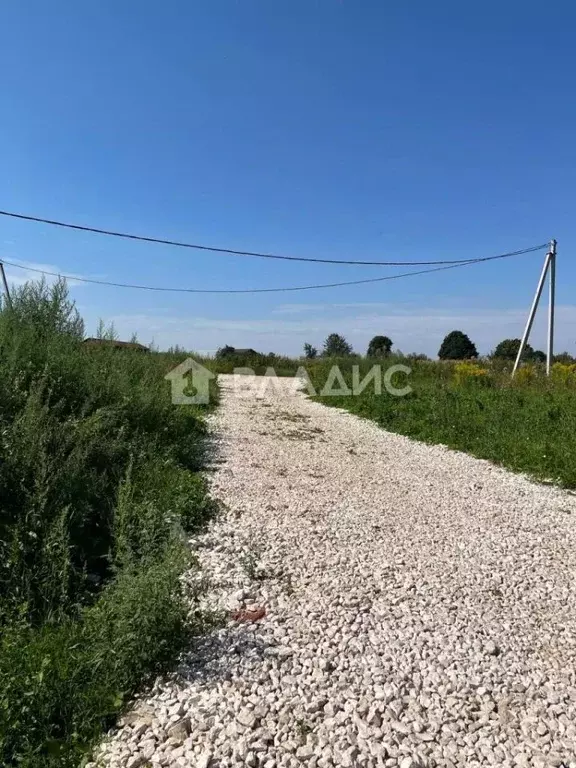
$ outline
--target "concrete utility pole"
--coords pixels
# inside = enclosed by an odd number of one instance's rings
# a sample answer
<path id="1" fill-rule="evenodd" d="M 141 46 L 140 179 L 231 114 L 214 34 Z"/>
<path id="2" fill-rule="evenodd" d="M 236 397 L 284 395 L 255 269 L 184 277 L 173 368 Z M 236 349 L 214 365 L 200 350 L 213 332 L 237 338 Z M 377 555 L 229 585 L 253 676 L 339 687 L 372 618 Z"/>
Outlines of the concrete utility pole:
<path id="1" fill-rule="evenodd" d="M 550 262 L 549 298 L 548 317 L 548 330 L 547 351 L 546 372 L 549 376 L 551 368 L 554 349 L 554 334 L 555 308 L 556 254 L 556 248 L 557 244 L 556 240 L 552 240 L 550 244 Z"/>
<path id="2" fill-rule="evenodd" d="M 549 295 L 548 327 L 547 348 L 546 372 L 549 376 L 552 362 L 553 350 L 554 325 L 555 307 L 555 279 L 556 251 L 557 241 L 553 239 L 550 243 L 549 251 L 546 255 L 542 271 L 530 311 L 524 332 L 512 372 L 512 378 L 520 364 L 521 359 L 527 343 L 544 285 L 548 270 L 550 270 Z"/>
<path id="3" fill-rule="evenodd" d="M 0 260 L 0 271 L 2 278 L 3 286 L 7 304 L 10 309 L 12 308 L 12 304 L 5 272 L 3 263 Z"/>

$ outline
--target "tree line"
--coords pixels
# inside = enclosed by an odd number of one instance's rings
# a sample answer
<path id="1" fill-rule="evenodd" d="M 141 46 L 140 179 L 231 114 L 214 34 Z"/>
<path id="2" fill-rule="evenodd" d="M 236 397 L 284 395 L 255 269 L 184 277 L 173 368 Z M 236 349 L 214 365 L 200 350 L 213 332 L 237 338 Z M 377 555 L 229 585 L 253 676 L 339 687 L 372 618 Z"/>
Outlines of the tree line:
<path id="1" fill-rule="evenodd" d="M 438 358 L 442 360 L 464 360 L 477 359 L 479 355 L 476 346 L 467 334 L 459 330 L 453 330 L 444 337 L 438 352 Z M 314 359 L 318 357 L 347 357 L 355 354 L 351 344 L 341 334 L 331 332 L 325 340 L 321 351 L 309 343 L 304 343 L 304 356 L 308 359 Z M 393 341 L 387 335 L 376 335 L 370 341 L 367 348 L 366 356 L 372 358 L 383 358 L 392 354 Z M 518 353 L 522 341 L 517 338 L 507 338 L 498 343 L 490 356 L 496 359 L 514 361 Z M 546 355 L 543 351 L 533 349 L 530 344 L 526 344 L 522 357 L 523 362 L 545 363 Z M 553 357 L 555 361 L 564 362 L 574 362 L 574 358 L 567 351 Z M 409 357 L 419 359 L 428 359 L 426 355 L 412 353 Z"/>

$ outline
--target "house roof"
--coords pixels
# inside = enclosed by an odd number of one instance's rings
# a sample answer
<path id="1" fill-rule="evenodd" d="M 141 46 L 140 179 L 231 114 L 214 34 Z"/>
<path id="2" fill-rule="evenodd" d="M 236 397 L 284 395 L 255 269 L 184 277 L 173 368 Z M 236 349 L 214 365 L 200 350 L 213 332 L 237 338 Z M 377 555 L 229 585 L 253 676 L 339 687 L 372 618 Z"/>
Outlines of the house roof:
<path id="1" fill-rule="evenodd" d="M 135 349 L 143 351 L 149 351 L 149 348 L 139 343 L 116 340 L 93 338 L 86 338 L 83 343 L 88 345 L 95 346 L 97 345 L 102 346 L 110 346 L 118 348 L 122 348 Z"/>

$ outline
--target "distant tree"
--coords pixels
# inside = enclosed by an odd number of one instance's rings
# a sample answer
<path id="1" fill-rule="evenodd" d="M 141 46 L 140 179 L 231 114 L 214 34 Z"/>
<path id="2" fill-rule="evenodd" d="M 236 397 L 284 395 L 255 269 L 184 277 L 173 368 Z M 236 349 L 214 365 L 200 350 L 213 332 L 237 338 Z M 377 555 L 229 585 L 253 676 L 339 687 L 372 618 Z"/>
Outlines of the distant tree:
<path id="1" fill-rule="evenodd" d="M 352 355 L 353 351 L 351 346 L 342 335 L 334 333 L 327 337 L 324 343 L 322 355 L 325 357 L 343 357 Z"/>
<path id="2" fill-rule="evenodd" d="M 492 354 L 492 358 L 514 361 L 516 358 L 521 344 L 521 340 L 517 338 L 513 339 L 506 339 L 502 341 L 497 345 Z M 526 344 L 522 357 L 522 361 L 529 361 L 534 359 L 534 349 L 528 344 Z"/>
<path id="3" fill-rule="evenodd" d="M 418 361 L 427 361 L 430 359 L 426 354 L 422 353 L 416 353 L 412 352 L 414 353 L 410 353 L 406 356 L 408 360 Z"/>
<path id="4" fill-rule="evenodd" d="M 458 330 L 454 330 L 447 334 L 442 343 L 438 354 L 439 358 L 445 360 L 457 360 L 475 358 L 479 356 L 475 345 L 466 334 Z"/>
<path id="5" fill-rule="evenodd" d="M 305 358 L 310 359 L 315 359 L 318 355 L 318 350 L 309 343 L 304 343 L 304 354 Z"/>
<path id="6" fill-rule="evenodd" d="M 574 357 L 567 352 L 563 352 L 553 356 L 553 362 L 558 363 L 569 365 L 570 364 L 575 364 L 576 360 Z"/>
<path id="7" fill-rule="evenodd" d="M 547 357 L 546 353 L 541 350 L 534 350 L 533 354 L 533 358 L 534 362 L 537 362 L 542 364 L 546 363 Z"/>
<path id="8" fill-rule="evenodd" d="M 390 354 L 393 343 L 389 337 L 382 335 L 377 335 L 372 338 L 368 345 L 367 354 L 368 357 L 385 357 Z"/>
<path id="9" fill-rule="evenodd" d="M 177 344 L 168 348 L 167 353 L 171 355 L 178 355 L 176 356 L 186 355 L 188 356 L 185 348 L 181 346 Z"/>
<path id="10" fill-rule="evenodd" d="M 112 320 L 106 327 L 105 321 L 100 317 L 98 324 L 96 334 L 96 338 L 109 341 L 117 341 L 119 337 L 115 326 Z"/>

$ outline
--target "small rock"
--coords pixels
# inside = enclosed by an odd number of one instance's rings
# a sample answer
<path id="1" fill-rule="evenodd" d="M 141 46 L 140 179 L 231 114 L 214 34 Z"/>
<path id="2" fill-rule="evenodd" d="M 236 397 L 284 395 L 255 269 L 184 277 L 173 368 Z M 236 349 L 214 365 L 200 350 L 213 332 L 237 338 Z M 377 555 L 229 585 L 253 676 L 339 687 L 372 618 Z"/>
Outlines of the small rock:
<path id="1" fill-rule="evenodd" d="M 169 738 L 179 743 L 183 743 L 187 738 L 191 731 L 191 721 L 189 717 L 185 717 L 169 727 L 167 732 Z"/>
<path id="2" fill-rule="evenodd" d="M 212 758 L 212 752 L 208 751 L 203 753 L 198 759 L 196 763 L 196 768 L 208 768 Z"/>
<path id="3" fill-rule="evenodd" d="M 256 727 L 257 723 L 257 718 L 252 710 L 247 709 L 243 709 L 237 714 L 236 718 L 237 722 L 243 726 L 248 729 L 252 729 Z"/>
<path id="4" fill-rule="evenodd" d="M 147 758 L 142 755 L 137 755 L 130 758 L 126 764 L 126 768 L 140 768 L 144 765 L 147 760 Z"/>
<path id="5" fill-rule="evenodd" d="M 499 648 L 494 641 L 488 640 L 484 645 L 484 652 L 488 655 L 494 656 L 499 654 Z"/>

